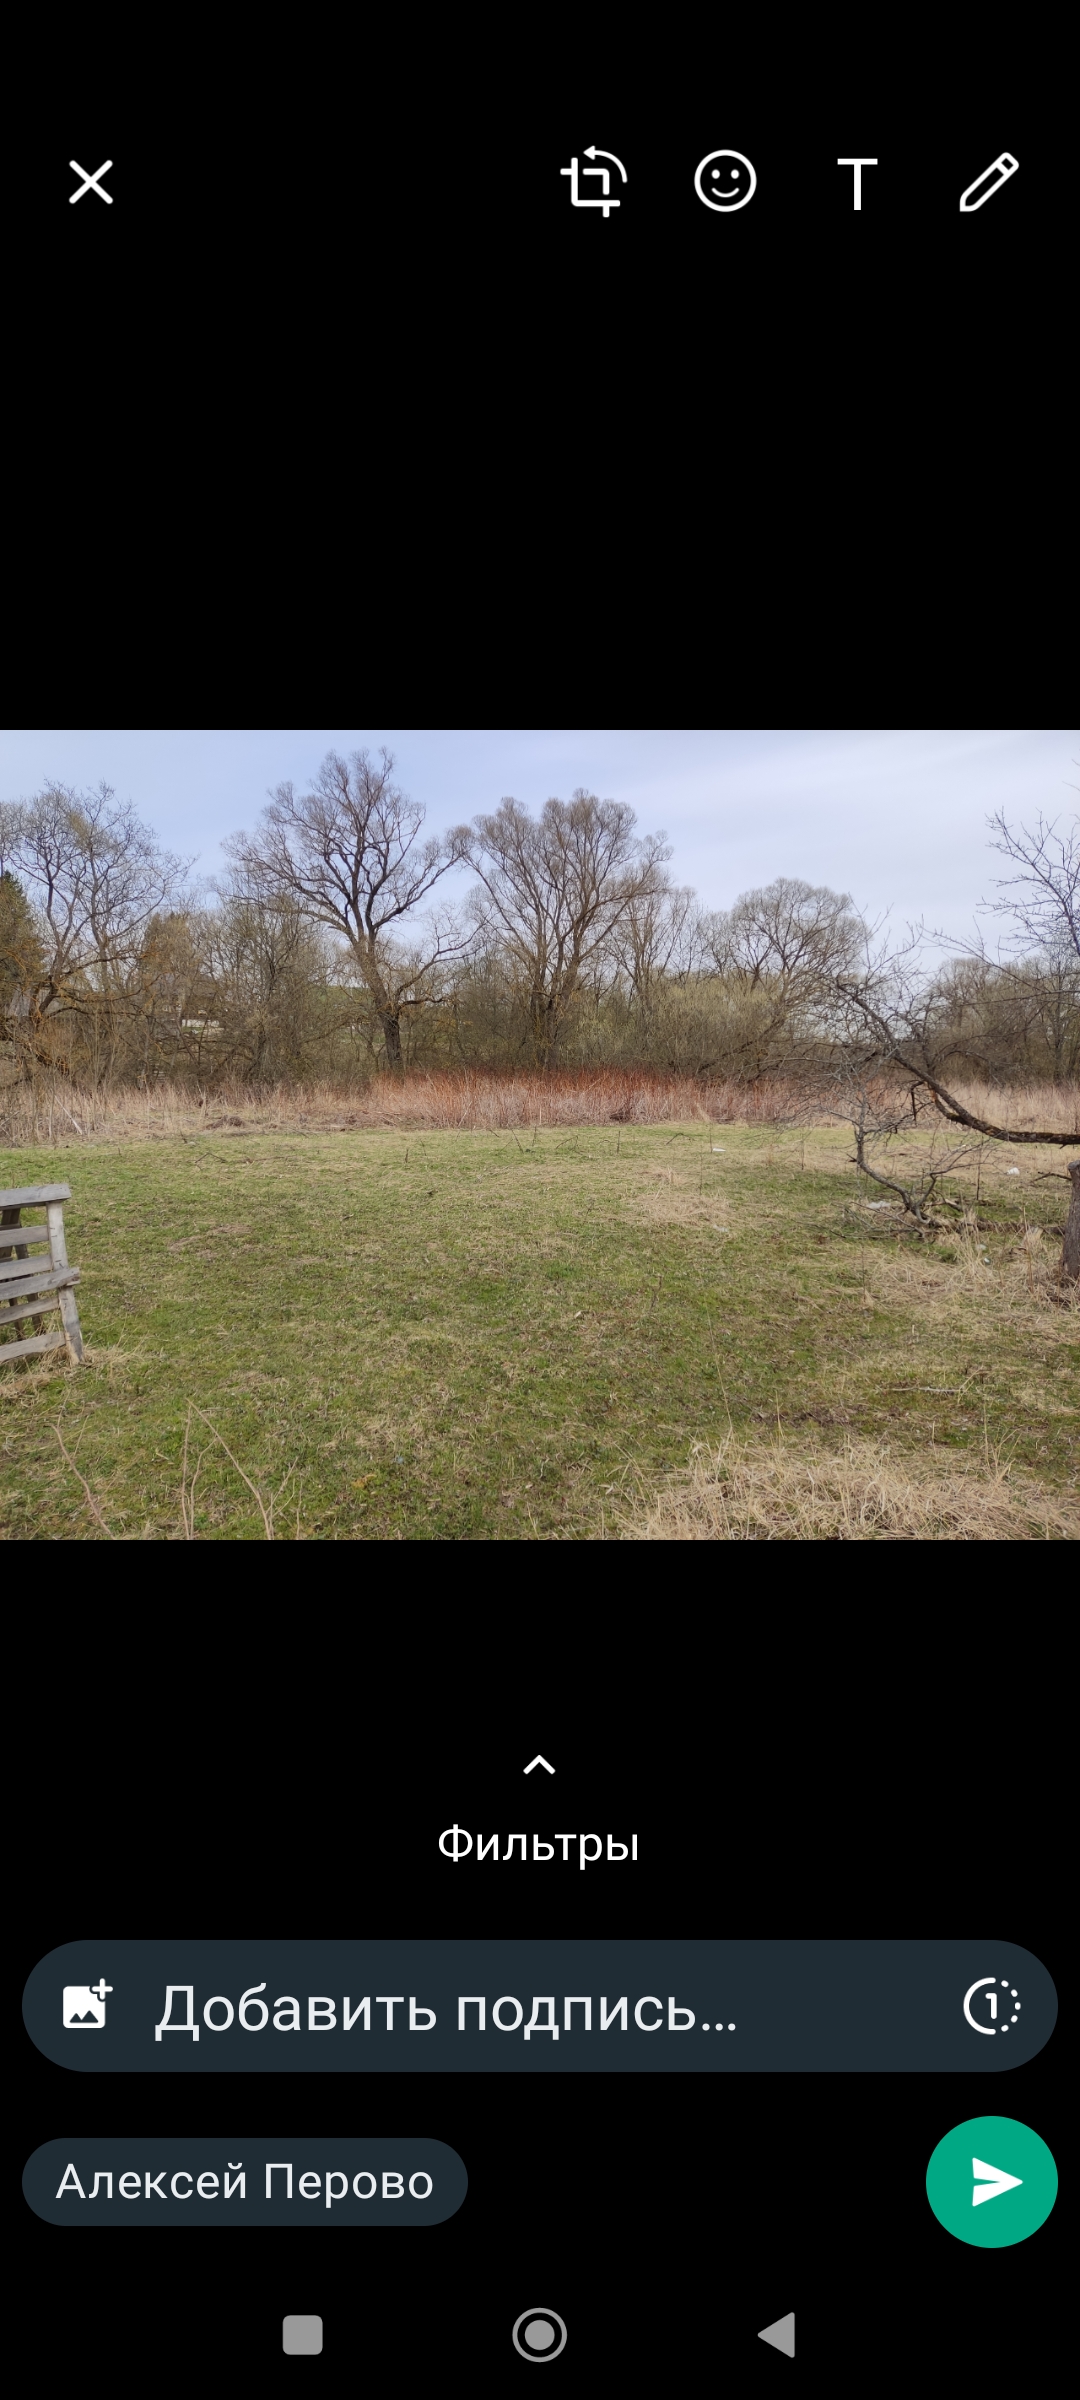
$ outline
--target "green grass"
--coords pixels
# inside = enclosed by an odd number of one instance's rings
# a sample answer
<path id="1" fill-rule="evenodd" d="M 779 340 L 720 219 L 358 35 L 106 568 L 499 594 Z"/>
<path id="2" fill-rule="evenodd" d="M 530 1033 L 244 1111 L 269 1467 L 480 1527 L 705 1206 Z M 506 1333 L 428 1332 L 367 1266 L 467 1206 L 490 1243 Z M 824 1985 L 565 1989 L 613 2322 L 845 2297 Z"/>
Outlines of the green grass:
<path id="1" fill-rule="evenodd" d="M 0 1533 L 21 1540 L 181 1538 L 182 1455 L 189 1409 L 202 1410 L 274 1510 L 279 1539 L 602 1539 L 703 1440 L 805 1426 L 816 1440 L 885 1433 L 905 1451 L 996 1446 L 1047 1492 L 1077 1492 L 1077 1317 L 1049 1292 L 1057 1243 L 1022 1247 L 1023 1228 L 1061 1224 L 1067 1185 L 1035 1179 L 1061 1155 L 1023 1152 L 1021 1180 L 1004 1178 L 1016 1151 L 983 1163 L 978 1235 L 923 1246 L 860 1204 L 844 1134 L 703 1125 L 540 1132 L 220 1136 L 0 1153 L 0 1185 L 68 1179 L 68 1250 L 83 1272 L 78 1298 L 88 1353 L 80 1371 L 59 1359 L 0 1367 Z M 188 1475 L 202 1449 L 193 1523 L 200 1539 L 264 1538 L 259 1506 L 202 1418 L 192 1414 Z"/>

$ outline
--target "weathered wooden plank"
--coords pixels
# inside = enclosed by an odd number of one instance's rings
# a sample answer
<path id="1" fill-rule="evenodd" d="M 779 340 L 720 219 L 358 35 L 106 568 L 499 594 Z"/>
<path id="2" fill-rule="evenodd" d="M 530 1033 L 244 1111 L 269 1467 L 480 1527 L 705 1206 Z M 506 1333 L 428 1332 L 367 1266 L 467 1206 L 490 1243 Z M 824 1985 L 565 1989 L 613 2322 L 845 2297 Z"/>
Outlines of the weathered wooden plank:
<path id="1" fill-rule="evenodd" d="M 69 1285 L 59 1291 L 59 1305 L 66 1336 L 69 1355 L 77 1363 L 83 1363 L 84 1349 L 80 1322 L 74 1292 Z"/>
<path id="2" fill-rule="evenodd" d="M 71 1284 L 79 1278 L 70 1274 L 67 1283 L 60 1287 L 59 1305 L 70 1357 L 77 1363 L 82 1363 L 84 1352 L 78 1311 Z M 47 1205 L 47 1216 L 52 1258 L 57 1270 L 68 1265 L 62 1206 L 55 1201 Z"/>
<path id="3" fill-rule="evenodd" d="M 1080 1160 L 1075 1160 L 1068 1165 L 1066 1171 L 1072 1183 L 1072 1196 L 1063 1236 L 1062 1279 L 1068 1282 L 1080 1282 Z"/>
<path id="4" fill-rule="evenodd" d="M 75 1363 L 81 1363 L 85 1354 L 80 1321 L 74 1291 L 70 1286 L 60 1288 L 59 1299 L 60 1312 L 65 1329 L 69 1354 Z"/>
<path id="5" fill-rule="evenodd" d="M 46 1210 L 48 1233 L 52 1247 L 54 1263 L 58 1266 L 68 1265 L 68 1261 L 62 1205 L 54 1202 L 48 1205 Z"/>
<path id="6" fill-rule="evenodd" d="M 10 1245 L 41 1243 L 50 1239 L 48 1224 L 5 1223 L 0 1220 L 0 1254 Z"/>
<path id="7" fill-rule="evenodd" d="M 36 1336 L 10 1344 L 0 1343 L 0 1365 L 4 1365 L 19 1357 L 53 1350 L 64 1345 L 66 1335 L 61 1331 L 55 1331 L 47 1334 Z"/>
<path id="8" fill-rule="evenodd" d="M 60 1310 L 67 1340 L 67 1354 L 78 1366 L 82 1361 L 82 1329 L 72 1287 L 77 1278 L 73 1275 L 60 1288 Z M 50 1200 L 46 1214 L 48 1218 L 48 1240 L 53 1251 L 53 1266 L 67 1268 L 67 1244 L 65 1240 L 65 1213 L 57 1200 Z"/>
<path id="9" fill-rule="evenodd" d="M 22 1283 L 34 1288 L 58 1288 L 78 1281 L 80 1270 L 69 1265 L 52 1268 L 48 1259 L 0 1259 L 0 1284 Z"/>
<path id="10" fill-rule="evenodd" d="M 5 1329 L 15 1321 L 34 1316 L 42 1316 L 51 1310 L 60 1306 L 60 1297 L 57 1292 L 12 1306 L 0 1304 L 0 1330 Z"/>
<path id="11" fill-rule="evenodd" d="M 32 1206 L 71 1200 L 71 1188 L 66 1184 L 6 1189 L 0 1189 L 0 1208 Z"/>

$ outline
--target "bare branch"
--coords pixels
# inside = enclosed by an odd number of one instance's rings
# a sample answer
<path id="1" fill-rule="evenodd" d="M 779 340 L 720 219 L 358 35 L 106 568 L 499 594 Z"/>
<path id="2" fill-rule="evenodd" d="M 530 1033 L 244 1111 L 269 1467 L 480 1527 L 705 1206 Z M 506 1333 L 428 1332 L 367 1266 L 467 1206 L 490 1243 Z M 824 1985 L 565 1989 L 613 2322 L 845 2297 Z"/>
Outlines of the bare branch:
<path id="1" fill-rule="evenodd" d="M 1080 958 L 1080 815 L 1074 819 L 1071 829 L 1058 833 L 1058 819 L 1047 821 L 1039 814 L 1034 829 L 1011 827 L 1002 810 L 987 820 L 999 838 L 990 845 L 1019 871 L 1011 876 L 994 879 L 998 889 L 1014 896 L 981 905 L 989 913 L 1011 916 L 1019 927 L 1013 945 L 1035 945 L 1051 950 L 1063 945 Z"/>
<path id="2" fill-rule="evenodd" d="M 1006 1128 L 969 1112 L 941 1079 L 936 1052 L 932 982 L 920 985 L 903 975 L 896 989 L 897 958 L 877 960 L 872 979 L 858 985 L 837 977 L 834 989 L 849 1018 L 872 1035 L 879 1064 L 899 1066 L 915 1087 L 926 1086 L 942 1116 L 986 1137 L 1019 1145 L 1050 1144 L 1063 1147 L 1075 1145 L 1078 1132 L 1024 1131 Z M 881 989 L 889 980 L 889 969 L 894 970 L 892 995 Z M 909 963 L 910 950 L 902 956 L 905 967 Z"/>

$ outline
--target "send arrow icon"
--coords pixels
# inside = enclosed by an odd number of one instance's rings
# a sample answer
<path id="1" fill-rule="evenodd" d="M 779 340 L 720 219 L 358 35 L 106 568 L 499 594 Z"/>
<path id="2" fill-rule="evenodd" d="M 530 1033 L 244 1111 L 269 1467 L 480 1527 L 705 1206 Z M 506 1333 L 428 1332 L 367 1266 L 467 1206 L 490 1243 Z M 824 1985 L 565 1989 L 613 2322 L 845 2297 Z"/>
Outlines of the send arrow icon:
<path id="1" fill-rule="evenodd" d="M 968 2118 L 944 2135 L 931 2154 L 926 2173 L 926 2192 L 930 2208 L 948 2235 L 970 2246 L 988 2250 L 1006 2248 L 1025 2241 L 1038 2231 L 1054 2208 L 1058 2185 L 1056 2164 L 1048 2146 L 1032 2128 L 1012 2117 L 991 2115 Z M 979 2204 L 999 2199 L 1002 2194 L 1011 2195 L 995 2208 Z M 1009 2169 L 988 2162 L 1006 2160 Z"/>
<path id="2" fill-rule="evenodd" d="M 972 2205 L 976 2206 L 1009 2190 L 1020 2186 L 1023 2180 L 973 2157 L 972 2162 L 973 2176 L 976 2180 L 972 2195 Z"/>

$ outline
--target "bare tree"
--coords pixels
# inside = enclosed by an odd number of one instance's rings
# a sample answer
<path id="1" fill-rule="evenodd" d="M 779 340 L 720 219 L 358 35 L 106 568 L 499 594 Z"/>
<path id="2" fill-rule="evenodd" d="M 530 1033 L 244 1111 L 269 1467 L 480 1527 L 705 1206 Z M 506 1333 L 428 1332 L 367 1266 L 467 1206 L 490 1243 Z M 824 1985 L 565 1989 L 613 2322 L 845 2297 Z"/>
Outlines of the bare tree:
<path id="1" fill-rule="evenodd" d="M 939 976 L 924 964 L 924 932 L 918 927 L 899 949 L 882 948 L 875 958 L 868 959 L 858 976 L 840 975 L 832 979 L 841 1028 L 846 1030 L 845 1047 L 864 1069 L 897 1069 L 908 1083 L 914 1115 L 919 1091 L 928 1092 L 934 1109 L 948 1121 L 990 1138 L 1015 1144 L 1074 1146 L 1079 1131 L 1020 1131 L 978 1117 L 967 1110 L 943 1079 L 951 1057 L 965 1054 L 949 1012 L 943 1010 Z"/>
<path id="2" fill-rule="evenodd" d="M 1080 957 L 1080 819 L 1064 834 L 1040 815 L 1033 829 L 1011 827 L 1002 811 L 988 820 L 999 838 L 991 845 L 1019 871 L 997 883 L 1008 897 L 986 906 L 1013 921 L 1006 946 L 1021 957 L 1003 979 L 1009 996 L 1027 1004 L 1057 1067 L 1075 1056 L 1077 984 L 1076 962 Z M 963 1106 L 943 1079 L 951 1055 L 964 1055 L 969 1043 L 956 1024 L 954 980 L 921 971 L 921 928 L 900 953 L 880 955 L 859 980 L 836 978 L 854 1045 L 870 1043 L 873 1063 L 898 1068 L 910 1082 L 912 1114 L 916 1114 L 918 1092 L 928 1090 L 934 1109 L 949 1122 L 999 1142 L 1074 1147 L 1079 1131 L 1017 1131 L 977 1117 Z M 1070 1284 L 1080 1280 L 1080 1160 L 1068 1166 L 1072 1195 L 1063 1241 L 1062 1279 Z M 980 947 L 968 954 L 982 970 L 995 972 Z"/>
<path id="3" fill-rule="evenodd" d="M 868 939 L 867 928 L 848 896 L 792 878 L 777 878 L 768 886 L 742 894 L 730 910 L 710 914 L 702 920 L 706 955 L 723 1007 L 717 1012 L 722 1053 L 738 1074 L 755 1079 L 768 1072 L 818 1071 L 829 1048 L 835 977 L 856 962 Z"/>
<path id="4" fill-rule="evenodd" d="M 258 888 L 296 906 L 345 941 L 378 1013 L 389 1066 L 401 1066 L 401 1028 L 404 1012 L 424 1005 L 435 962 L 463 945 L 448 918 L 432 918 L 424 942 L 405 949 L 392 937 L 462 852 L 457 841 L 419 840 L 425 812 L 393 782 L 394 758 L 385 748 L 376 767 L 366 751 L 354 752 L 348 762 L 332 751 L 327 755 L 310 791 L 298 797 L 291 782 L 281 784 L 269 800 L 256 835 L 238 834 L 222 847 Z"/>
<path id="5" fill-rule="evenodd" d="M 755 988 L 764 983 L 773 986 L 783 1000 L 827 989 L 830 978 L 850 968 L 864 944 L 866 929 L 849 896 L 782 876 L 766 887 L 742 894 L 729 912 L 717 914 L 710 924 L 711 947 L 717 972 Z"/>
<path id="6" fill-rule="evenodd" d="M 1014 830 L 1000 810 L 987 821 L 999 837 L 990 846 L 1010 861 L 1017 872 L 994 882 L 1008 897 L 981 905 L 990 913 L 1012 918 L 1014 929 L 1009 946 L 1027 951 L 1033 949 L 1052 954 L 1064 948 L 1080 959 L 1080 815 L 1076 816 L 1071 827 L 1059 833 L 1057 819 L 1048 822 L 1039 814 L 1033 832 L 1023 826 Z"/>
<path id="7" fill-rule="evenodd" d="M 695 907 L 696 894 L 691 886 L 673 887 L 664 882 L 650 885 L 634 897 L 610 930 L 604 946 L 607 963 L 627 995 L 635 1016 L 647 1026 L 658 988 L 667 982 L 682 981 L 700 965 L 703 946 L 700 912 Z"/>
<path id="8" fill-rule="evenodd" d="M 1054 953 L 991 958 L 981 943 L 967 944 L 938 932 L 931 939 L 962 952 L 958 960 L 941 968 L 937 976 L 939 1032 L 944 1050 L 946 1033 L 951 1033 L 955 1057 L 969 1064 L 989 1082 L 1033 1077 L 1057 1083 L 1067 1081 L 1080 1070 L 1080 960 L 1062 944 Z"/>
<path id="9" fill-rule="evenodd" d="M 875 1157 L 891 1164 L 890 1149 L 911 1126 L 912 1116 L 901 1095 L 894 1100 L 871 1082 L 858 1059 L 851 1057 L 841 1063 L 825 1108 L 829 1115 L 843 1115 L 851 1125 L 856 1149 L 851 1160 L 861 1174 L 895 1196 L 922 1231 L 944 1230 L 949 1221 L 933 1212 L 946 1207 L 963 1217 L 963 1204 L 948 1198 L 939 1189 L 945 1179 L 985 1149 L 985 1141 L 972 1138 L 945 1151 L 932 1149 L 919 1158 L 917 1168 L 903 1181 L 873 1163 Z M 886 1202 L 868 1204 L 884 1208 Z"/>
<path id="10" fill-rule="evenodd" d="M 11 871 L 0 871 L 0 1019 L 22 1017 L 28 1010 L 30 992 L 41 983 L 44 965 L 43 954 L 31 907 L 21 884 Z"/>
<path id="11" fill-rule="evenodd" d="M 960 956 L 958 965 L 938 972 L 937 1046 L 940 1064 L 948 1053 L 947 1030 L 953 1033 L 952 1054 L 972 1062 L 989 1080 L 1025 1073 L 1061 1082 L 1075 1074 L 1080 1061 L 1080 818 L 1065 832 L 1039 815 L 1034 829 L 1011 827 L 1003 811 L 987 820 L 997 839 L 990 845 L 1019 870 L 994 881 L 1003 898 L 980 904 L 980 913 L 1006 920 L 996 956 L 991 956 L 981 933 L 973 943 L 936 929 L 925 939 Z"/>
<path id="12" fill-rule="evenodd" d="M 199 974 L 180 1030 L 187 1053 L 204 1082 L 219 1081 L 231 1073 L 253 1083 L 273 1082 L 282 1076 L 301 1076 L 329 1047 L 334 1032 L 356 1019 L 356 1002 L 333 988 L 331 946 L 328 936 L 297 904 L 227 885 L 222 891 L 220 907 L 201 916 L 196 925 Z"/>
<path id="13" fill-rule="evenodd" d="M 988 1138 L 1018 1144 L 1073 1146 L 1079 1131 L 1018 1131 L 978 1117 L 965 1108 L 944 1080 L 951 1061 L 971 1059 L 972 1031 L 963 1024 L 972 971 L 980 984 L 978 997 L 1005 1003 L 1026 1042 L 1034 1026 L 1055 1070 L 1069 1064 L 1075 1054 L 1077 962 L 1080 957 L 1080 818 L 1072 831 L 1061 833 L 1040 815 L 1033 829 L 1013 829 L 1002 811 L 987 821 L 999 837 L 991 846 L 1017 866 L 1017 874 L 997 881 L 1008 897 L 984 906 L 1013 920 L 1006 946 L 1021 957 L 1004 966 L 989 959 L 981 942 L 974 946 L 914 927 L 902 948 L 882 950 L 857 976 L 840 973 L 833 984 L 847 1023 L 849 1054 L 866 1053 L 878 1067 L 896 1067 L 910 1082 L 913 1113 L 918 1091 L 926 1091 L 941 1117 Z M 926 966 L 923 951 L 927 940 L 962 950 L 971 964 L 966 976 Z M 992 1063 L 985 1056 L 979 1061 L 989 1073 Z"/>
<path id="14" fill-rule="evenodd" d="M 523 990 L 535 1063 L 550 1066 L 584 976 L 629 910 L 664 888 L 670 848 L 661 836 L 636 838 L 634 813 L 626 804 L 600 799 L 579 786 L 569 802 L 549 798 L 536 820 L 514 798 L 505 798 L 495 814 L 478 816 L 471 827 L 458 827 L 452 838 L 480 881 L 471 906 L 479 939 L 497 944 Z"/>
<path id="15" fill-rule="evenodd" d="M 23 991 L 21 1034 L 24 1053 L 31 1061 L 71 1070 L 65 1021 L 78 1020 L 100 1081 L 113 1063 L 120 1025 L 131 1009 L 142 940 L 149 922 L 176 890 L 186 872 L 186 863 L 163 850 L 129 803 L 117 802 L 112 788 L 103 783 L 95 793 L 81 795 L 65 786 L 51 786 L 30 801 L 0 806 L 0 870 L 13 871 L 33 910 L 36 967 Z"/>

